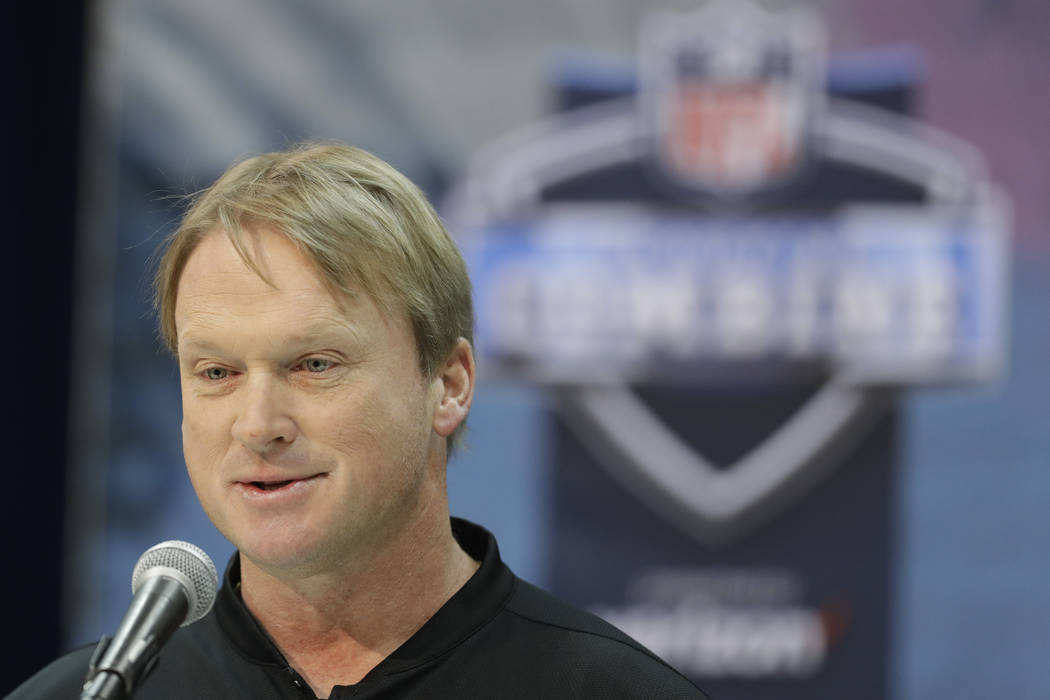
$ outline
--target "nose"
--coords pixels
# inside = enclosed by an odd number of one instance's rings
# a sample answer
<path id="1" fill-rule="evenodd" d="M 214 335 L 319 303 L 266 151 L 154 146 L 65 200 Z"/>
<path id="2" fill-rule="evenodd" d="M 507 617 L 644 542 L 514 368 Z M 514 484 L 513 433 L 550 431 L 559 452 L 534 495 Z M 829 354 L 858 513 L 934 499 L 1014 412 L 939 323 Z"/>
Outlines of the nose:
<path id="1" fill-rule="evenodd" d="M 287 398 L 283 396 L 277 381 L 270 375 L 255 376 L 242 387 L 242 401 L 231 429 L 232 437 L 254 452 L 263 455 L 280 445 L 293 443 L 298 434 L 298 428 L 289 411 L 290 407 Z"/>

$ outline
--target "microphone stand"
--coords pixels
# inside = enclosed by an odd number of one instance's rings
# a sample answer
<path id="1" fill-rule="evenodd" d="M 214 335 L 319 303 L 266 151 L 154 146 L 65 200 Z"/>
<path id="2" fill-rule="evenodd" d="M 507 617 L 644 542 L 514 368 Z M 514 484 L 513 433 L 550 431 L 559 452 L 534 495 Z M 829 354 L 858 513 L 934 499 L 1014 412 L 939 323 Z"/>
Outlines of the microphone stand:
<path id="1" fill-rule="evenodd" d="M 135 596 L 129 610 L 113 638 L 103 637 L 92 656 L 87 677 L 81 695 L 81 700 L 128 700 L 139 685 L 156 665 L 159 650 L 186 617 L 189 607 L 183 584 L 168 576 L 156 576 L 145 581 Z"/>

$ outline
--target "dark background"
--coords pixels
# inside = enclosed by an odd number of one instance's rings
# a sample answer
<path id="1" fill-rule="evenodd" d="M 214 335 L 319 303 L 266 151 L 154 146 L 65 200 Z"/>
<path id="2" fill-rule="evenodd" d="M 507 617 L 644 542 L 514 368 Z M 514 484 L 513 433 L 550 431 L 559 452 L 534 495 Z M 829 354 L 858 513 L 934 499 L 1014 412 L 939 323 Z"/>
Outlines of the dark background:
<path id="1" fill-rule="evenodd" d="M 6 329 L 4 344 L 8 378 L 6 435 L 7 495 L 0 522 L 8 545 L 2 594 L 7 632 L 4 667 L 17 673 L 0 678 L 0 694 L 6 694 L 22 681 L 25 671 L 39 667 L 54 657 L 60 643 L 61 558 L 67 452 L 72 275 L 76 224 L 80 102 L 85 41 L 85 4 L 67 1 L 59 12 L 49 5 L 33 3 L 4 3 L 0 19 L 8 88 L 2 131 L 8 141 L 3 166 L 6 238 L 4 262 L 6 289 L 3 318 Z"/>

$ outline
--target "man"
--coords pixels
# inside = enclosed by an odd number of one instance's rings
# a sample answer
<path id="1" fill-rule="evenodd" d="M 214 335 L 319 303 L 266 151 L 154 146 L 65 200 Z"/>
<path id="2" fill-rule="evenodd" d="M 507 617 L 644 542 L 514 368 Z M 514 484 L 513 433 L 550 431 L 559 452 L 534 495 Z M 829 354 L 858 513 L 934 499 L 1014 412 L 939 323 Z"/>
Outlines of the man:
<path id="1" fill-rule="evenodd" d="M 171 240 L 157 272 L 155 287 L 162 335 L 178 362 L 182 389 L 184 454 L 192 483 L 208 516 L 236 548 L 214 609 L 203 621 L 177 631 L 136 697 L 147 698 L 703 698 L 697 688 L 624 634 L 594 617 L 571 608 L 517 578 L 501 563 L 493 537 L 476 525 L 448 517 L 446 461 L 464 427 L 475 385 L 470 287 L 462 257 L 421 193 L 389 165 L 360 150 L 330 144 L 259 156 L 238 164 L 199 196 Z M 84 678 L 91 647 L 55 662 L 16 691 L 14 698 L 74 697 Z"/>

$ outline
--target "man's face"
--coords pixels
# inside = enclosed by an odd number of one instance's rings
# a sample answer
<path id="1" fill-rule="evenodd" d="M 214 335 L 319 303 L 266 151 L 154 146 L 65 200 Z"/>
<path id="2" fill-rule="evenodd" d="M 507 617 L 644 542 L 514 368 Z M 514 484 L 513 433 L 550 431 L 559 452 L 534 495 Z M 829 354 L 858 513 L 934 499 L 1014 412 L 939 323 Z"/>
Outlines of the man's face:
<path id="1" fill-rule="evenodd" d="M 249 248 L 273 283 L 272 287 L 245 266 L 224 234 L 212 232 L 191 254 L 179 283 L 175 313 L 183 404 L 184 454 L 192 482 L 204 509 L 219 530 L 258 566 L 316 572 L 368 554 L 415 519 L 436 493 L 444 491 L 443 437 L 434 432 L 434 412 L 442 402 L 441 380 L 427 381 L 420 372 L 412 330 L 405 315 L 384 316 L 366 293 L 336 301 L 308 261 L 284 235 L 261 227 L 248 234 Z"/>

